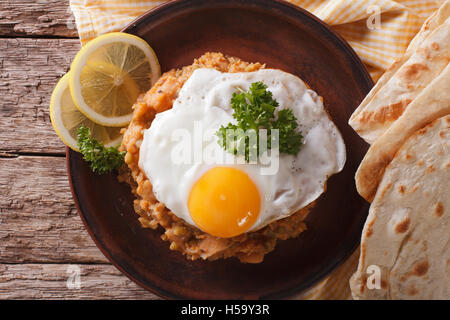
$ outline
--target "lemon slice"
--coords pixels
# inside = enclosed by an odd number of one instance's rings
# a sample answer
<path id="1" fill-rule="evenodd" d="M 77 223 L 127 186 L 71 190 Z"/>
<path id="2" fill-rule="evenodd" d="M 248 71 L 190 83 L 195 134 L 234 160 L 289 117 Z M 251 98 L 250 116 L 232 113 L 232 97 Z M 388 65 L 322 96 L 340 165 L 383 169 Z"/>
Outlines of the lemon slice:
<path id="1" fill-rule="evenodd" d="M 52 94 L 50 105 L 50 116 L 53 127 L 57 134 L 65 144 L 74 150 L 78 152 L 77 141 L 77 129 L 82 125 L 89 128 L 91 131 L 91 136 L 102 143 L 106 146 L 116 146 L 120 144 L 122 137 L 120 132 L 121 128 L 117 127 L 105 127 L 95 123 L 83 115 L 78 109 L 72 99 L 69 86 L 70 71 L 60 79 Z"/>
<path id="2" fill-rule="evenodd" d="M 133 35 L 117 32 L 100 36 L 91 41 L 79 51 L 72 63 L 70 81 L 70 90 L 74 101 L 79 110 L 87 117 L 96 123 L 108 126 L 124 126 L 132 119 L 132 107 L 140 94 L 148 91 L 160 75 L 160 68 L 158 60 L 152 48 L 142 39 Z"/>

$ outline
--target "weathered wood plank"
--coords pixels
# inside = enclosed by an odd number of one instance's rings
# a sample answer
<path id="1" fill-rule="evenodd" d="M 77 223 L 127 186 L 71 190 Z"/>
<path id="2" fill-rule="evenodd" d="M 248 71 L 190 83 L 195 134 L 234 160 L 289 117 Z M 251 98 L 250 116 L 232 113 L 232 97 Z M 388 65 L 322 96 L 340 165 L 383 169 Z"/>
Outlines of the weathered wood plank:
<path id="1" fill-rule="evenodd" d="M 0 299 L 159 299 L 158 297 L 140 287 L 123 275 L 116 268 L 111 265 L 36 264 L 0 264 Z M 76 274 L 79 270 L 79 290 L 77 287 Z"/>
<path id="2" fill-rule="evenodd" d="M 18 153 L 23 152 L 64 153 L 64 146 L 52 129 L 48 109 L 51 94 L 59 78 L 67 71 L 74 56 L 80 47 L 79 41 L 74 39 L 0 39 L 0 133 L 0 153 Z"/>
<path id="3" fill-rule="evenodd" d="M 69 7 L 69 0 L 0 0 L 0 36 L 19 36 L 23 37 L 30 36 L 49 36 L 72 37 L 77 37 L 77 32 L 74 17 Z"/>
<path id="4" fill-rule="evenodd" d="M 109 262 L 94 244 L 84 227 L 73 202 L 66 173 L 65 158 L 53 157 L 18 157 L 16 158 L 0 158 L 0 263 L 23 263 L 27 262 L 38 263 L 75 263 L 79 262 L 96 263 L 104 263 Z"/>
<path id="5" fill-rule="evenodd" d="M 48 105 L 51 93 L 57 81 L 68 69 L 73 57 L 80 47 L 78 39 L 46 39 L 26 37 L 77 37 L 75 22 L 68 5 L 70 0 L 0 0 L 0 37 L 9 37 L 0 40 L 0 133 L 0 209 L 0 299 L 156 299 L 157 297 L 136 285 L 108 262 L 89 237 L 75 209 L 68 184 L 64 158 L 50 157 L 14 157 L 14 153 L 64 153 L 64 147 L 52 130 L 48 112 Z M 73 265 L 80 270 L 80 288 L 68 289 L 67 279 L 73 272 Z M 10 37 L 24 37 L 17 40 Z"/>

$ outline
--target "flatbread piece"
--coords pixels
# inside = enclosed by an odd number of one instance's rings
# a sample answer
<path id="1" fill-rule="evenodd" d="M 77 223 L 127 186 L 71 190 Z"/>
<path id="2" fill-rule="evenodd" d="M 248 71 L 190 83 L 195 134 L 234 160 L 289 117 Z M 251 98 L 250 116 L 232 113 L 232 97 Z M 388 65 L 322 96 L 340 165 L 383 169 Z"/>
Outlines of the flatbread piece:
<path id="1" fill-rule="evenodd" d="M 363 231 L 361 245 L 361 252 L 358 269 L 349 282 L 354 299 L 450 299 L 450 171 L 450 115 L 447 115 L 420 129 L 407 139 L 387 168 L 370 209 L 368 218 Z M 376 287 L 375 271 L 377 267 L 380 272 L 379 287 Z"/>
<path id="2" fill-rule="evenodd" d="M 409 106 L 431 82 L 443 72 L 450 60 L 450 1 L 447 0 L 436 13 L 427 20 L 420 31 L 412 41 L 403 57 L 392 65 L 382 77 L 350 118 L 349 123 L 360 136 L 369 143 L 373 144 L 405 111 Z"/>

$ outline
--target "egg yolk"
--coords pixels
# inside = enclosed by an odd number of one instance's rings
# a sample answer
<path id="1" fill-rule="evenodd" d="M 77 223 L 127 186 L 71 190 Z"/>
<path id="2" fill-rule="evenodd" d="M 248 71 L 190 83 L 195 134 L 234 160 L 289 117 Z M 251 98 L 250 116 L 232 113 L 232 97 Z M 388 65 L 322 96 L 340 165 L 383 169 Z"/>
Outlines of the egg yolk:
<path id="1" fill-rule="evenodd" d="M 209 234 L 218 237 L 227 238 L 239 235 L 247 231 L 255 222 L 260 212 L 261 200 L 259 192 L 256 186 L 246 173 L 234 168 L 226 167 L 216 167 L 206 172 L 194 185 L 191 190 L 188 200 L 188 207 L 191 217 L 200 229 Z"/>

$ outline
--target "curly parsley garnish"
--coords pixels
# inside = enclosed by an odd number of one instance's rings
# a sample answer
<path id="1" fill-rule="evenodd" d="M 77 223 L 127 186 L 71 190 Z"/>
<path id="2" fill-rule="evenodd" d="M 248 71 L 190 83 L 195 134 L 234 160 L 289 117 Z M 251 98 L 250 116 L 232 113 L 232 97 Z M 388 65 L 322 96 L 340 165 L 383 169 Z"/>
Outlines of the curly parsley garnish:
<path id="1" fill-rule="evenodd" d="M 124 162 L 124 158 L 125 152 L 120 152 L 117 147 L 106 147 L 95 139 L 90 137 L 91 133 L 90 129 L 84 126 L 80 126 L 77 131 L 77 141 L 78 147 L 83 156 L 84 160 L 88 162 L 93 172 L 100 174 L 104 174 L 119 168 Z"/>
<path id="2" fill-rule="evenodd" d="M 219 138 L 219 144 L 227 151 L 235 155 L 245 156 L 246 161 L 249 162 L 249 155 L 256 150 L 260 154 L 271 147 L 273 140 L 271 133 L 271 129 L 278 129 L 279 133 L 279 149 L 280 153 L 295 155 L 299 152 L 302 144 L 303 137 L 301 132 L 297 131 L 298 125 L 297 120 L 291 109 L 278 110 L 278 118 L 275 117 L 275 111 L 279 104 L 272 96 L 271 92 L 267 90 L 267 86 L 262 82 L 256 82 L 251 84 L 249 91 L 245 92 L 241 88 L 239 93 L 234 93 L 231 100 L 231 106 L 234 111 L 233 118 L 237 120 L 237 124 L 230 123 L 226 126 L 222 126 L 216 133 Z M 267 143 L 262 144 L 265 150 L 260 150 L 260 136 L 259 129 L 267 129 Z M 256 134 L 256 140 L 251 141 L 248 134 L 252 129 Z"/>

